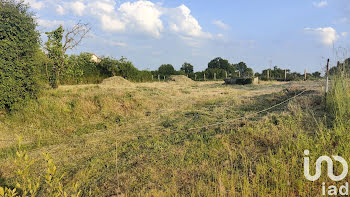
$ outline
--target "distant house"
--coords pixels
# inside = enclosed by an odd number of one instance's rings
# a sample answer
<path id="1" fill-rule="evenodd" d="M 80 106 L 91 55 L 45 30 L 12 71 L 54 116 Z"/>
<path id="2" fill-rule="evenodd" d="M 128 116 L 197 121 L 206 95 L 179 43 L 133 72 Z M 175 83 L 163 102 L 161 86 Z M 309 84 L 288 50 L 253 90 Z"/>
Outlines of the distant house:
<path id="1" fill-rule="evenodd" d="M 97 56 L 95 54 L 91 54 L 91 59 L 90 60 L 91 62 L 100 63 L 101 61 L 101 59 Z"/>

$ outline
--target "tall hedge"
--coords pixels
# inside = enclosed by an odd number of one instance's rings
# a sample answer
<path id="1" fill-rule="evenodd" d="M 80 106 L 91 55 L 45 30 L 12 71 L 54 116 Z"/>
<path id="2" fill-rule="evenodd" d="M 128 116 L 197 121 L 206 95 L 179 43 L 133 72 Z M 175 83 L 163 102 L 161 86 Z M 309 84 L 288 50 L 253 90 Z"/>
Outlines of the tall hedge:
<path id="1" fill-rule="evenodd" d="M 36 30 L 36 24 L 32 14 L 28 10 L 28 6 L 20 2 L 8 0 L 0 0 L 0 110 L 2 109 L 11 110 L 19 108 L 28 100 L 36 97 L 38 90 L 38 86 L 36 72 L 35 54 L 39 49 L 39 34 Z"/>

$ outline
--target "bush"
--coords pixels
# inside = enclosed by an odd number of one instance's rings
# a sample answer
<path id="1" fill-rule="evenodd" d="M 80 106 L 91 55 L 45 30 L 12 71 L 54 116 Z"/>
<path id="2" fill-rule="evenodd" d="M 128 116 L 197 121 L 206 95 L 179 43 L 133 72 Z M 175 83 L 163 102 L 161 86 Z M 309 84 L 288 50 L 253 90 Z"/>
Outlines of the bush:
<path id="1" fill-rule="evenodd" d="M 253 78 L 237 78 L 236 80 L 236 84 L 241 85 L 245 85 L 254 83 L 253 82 Z"/>
<path id="2" fill-rule="evenodd" d="M 28 6 L 22 3 L 23 2 L 18 3 L 15 1 L 6 1 L 2 0 L 0 3 L 0 53 L 0 109 L 5 109 L 10 111 L 21 107 L 29 100 L 36 97 L 39 89 L 38 85 L 37 64 L 35 61 L 35 55 L 39 49 L 39 34 L 36 30 L 36 24 L 31 13 L 28 12 Z"/>
<path id="3" fill-rule="evenodd" d="M 103 74 L 102 70 L 100 69 L 99 64 L 93 61 L 91 61 L 91 54 L 89 53 L 82 53 L 79 55 L 71 55 L 68 59 L 68 63 L 64 71 L 61 80 L 60 78 L 61 83 L 68 84 L 81 84 L 79 83 L 87 84 L 92 83 L 94 84 L 99 83 L 105 78 L 110 76 L 102 76 Z"/>

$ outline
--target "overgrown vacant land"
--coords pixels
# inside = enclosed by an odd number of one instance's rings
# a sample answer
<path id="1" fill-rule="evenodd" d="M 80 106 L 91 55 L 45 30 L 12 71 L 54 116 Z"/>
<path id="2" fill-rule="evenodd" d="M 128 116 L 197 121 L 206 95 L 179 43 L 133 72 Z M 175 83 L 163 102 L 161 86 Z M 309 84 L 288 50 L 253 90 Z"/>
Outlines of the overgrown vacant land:
<path id="1" fill-rule="evenodd" d="M 324 111 L 324 104 L 320 82 L 297 82 L 283 83 L 271 82 L 254 86 L 227 86 L 219 82 L 195 82 L 183 79 L 173 82 L 135 83 L 116 77 L 105 81 L 99 85 L 62 86 L 57 89 L 44 91 L 37 101 L 33 101 L 24 109 L 7 116 L 2 116 L 0 122 L 0 185 L 14 187 L 16 182 L 21 182 L 15 174 L 16 169 L 23 168 L 23 164 L 13 164 L 18 159 L 17 136 L 22 136 L 22 150 L 27 151 L 29 157 L 36 161 L 29 168 L 28 177 L 33 179 L 43 175 L 47 166 L 42 153 L 49 153 L 57 168 L 57 175 L 66 174 L 61 181 L 66 191 L 73 191 L 73 183 L 77 183 L 82 196 L 147 195 L 163 196 L 172 195 L 212 196 L 216 195 L 245 196 L 262 196 L 319 195 L 321 183 L 328 177 L 324 176 L 317 183 L 308 182 L 303 176 L 302 156 L 304 148 L 321 153 L 340 153 L 344 156 L 349 155 L 349 149 L 345 150 L 345 139 L 336 138 L 345 134 L 334 129 Z M 294 99 L 266 111 L 257 112 L 278 104 L 298 94 L 304 90 L 309 90 Z M 44 196 L 47 190 L 40 188 L 38 193 Z M 247 114 L 247 118 L 237 119 Z M 44 177 L 39 182 L 44 183 Z M 338 135 L 329 135 L 334 132 Z M 312 155 L 319 154 L 313 151 Z"/>

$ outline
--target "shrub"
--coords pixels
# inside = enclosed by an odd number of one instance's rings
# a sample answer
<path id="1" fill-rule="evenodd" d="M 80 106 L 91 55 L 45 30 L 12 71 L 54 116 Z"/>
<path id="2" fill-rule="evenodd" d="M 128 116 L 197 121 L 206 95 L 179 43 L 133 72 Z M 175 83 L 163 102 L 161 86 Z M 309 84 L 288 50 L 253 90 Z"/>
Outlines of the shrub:
<path id="1" fill-rule="evenodd" d="M 31 13 L 28 12 L 28 7 L 22 2 L 18 3 L 15 1 L 0 0 L 0 5 L 0 55 L 0 109 L 5 109 L 10 111 L 19 108 L 29 100 L 36 97 L 39 88 L 38 86 L 37 65 L 34 56 L 39 49 L 39 34 L 36 30 L 36 24 Z"/>
<path id="2" fill-rule="evenodd" d="M 236 80 L 236 84 L 241 85 L 245 85 L 254 83 L 253 82 L 253 78 L 237 78 Z"/>

